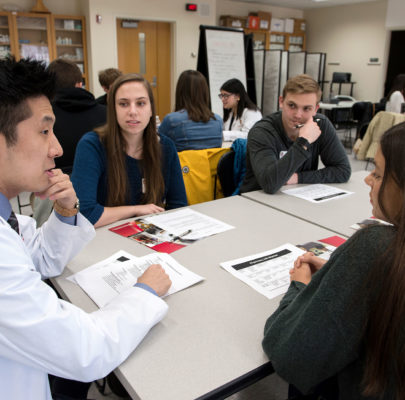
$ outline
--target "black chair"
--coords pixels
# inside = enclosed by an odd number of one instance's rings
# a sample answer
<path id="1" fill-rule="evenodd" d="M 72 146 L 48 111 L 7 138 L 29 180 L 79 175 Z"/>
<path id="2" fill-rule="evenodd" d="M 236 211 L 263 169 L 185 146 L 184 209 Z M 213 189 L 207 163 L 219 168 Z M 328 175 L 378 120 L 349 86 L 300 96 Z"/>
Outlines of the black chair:
<path id="1" fill-rule="evenodd" d="M 234 181 L 234 164 L 235 152 L 232 150 L 223 155 L 220 159 L 217 166 L 217 175 L 222 188 L 222 191 L 225 197 L 230 197 L 237 187 Z"/>
<path id="2" fill-rule="evenodd" d="M 339 90 L 338 88 L 338 93 L 340 96 L 342 88 L 342 84 L 350 84 L 350 96 L 353 96 L 353 87 L 356 82 L 351 82 L 351 73 L 345 72 L 334 72 L 332 76 L 332 80 L 330 86 L 330 93 L 334 92 L 333 91 L 333 86 L 334 84 L 338 84 Z"/>

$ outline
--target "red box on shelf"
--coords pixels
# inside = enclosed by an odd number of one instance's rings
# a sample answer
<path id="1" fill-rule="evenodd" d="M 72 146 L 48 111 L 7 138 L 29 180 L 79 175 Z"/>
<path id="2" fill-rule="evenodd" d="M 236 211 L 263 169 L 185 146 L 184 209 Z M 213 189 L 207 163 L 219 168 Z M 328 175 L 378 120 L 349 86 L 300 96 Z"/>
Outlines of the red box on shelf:
<path id="1" fill-rule="evenodd" d="M 248 18 L 248 23 L 247 28 L 250 29 L 256 30 L 259 29 L 260 23 L 260 18 L 257 16 L 249 15 Z"/>

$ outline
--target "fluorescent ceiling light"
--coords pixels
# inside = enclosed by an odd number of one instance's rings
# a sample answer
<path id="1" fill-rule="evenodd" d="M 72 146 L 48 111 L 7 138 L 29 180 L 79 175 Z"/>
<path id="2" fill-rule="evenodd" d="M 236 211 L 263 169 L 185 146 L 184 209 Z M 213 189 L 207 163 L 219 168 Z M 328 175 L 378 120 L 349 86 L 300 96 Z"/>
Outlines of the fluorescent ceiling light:
<path id="1" fill-rule="evenodd" d="M 314 2 L 326 2 L 330 0 L 328 0 L 311 0 Z"/>

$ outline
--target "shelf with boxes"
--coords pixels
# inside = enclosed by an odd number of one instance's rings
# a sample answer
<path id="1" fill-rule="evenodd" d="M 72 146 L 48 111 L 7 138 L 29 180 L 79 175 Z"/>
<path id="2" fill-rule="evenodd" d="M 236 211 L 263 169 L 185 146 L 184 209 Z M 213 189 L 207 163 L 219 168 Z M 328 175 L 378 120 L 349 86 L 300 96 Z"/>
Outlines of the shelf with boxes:
<path id="1" fill-rule="evenodd" d="M 4 58 L 11 54 L 15 56 L 17 60 L 28 57 L 44 61 L 47 63 L 57 58 L 63 58 L 68 59 L 76 63 L 82 72 L 84 80 L 86 81 L 88 68 L 85 28 L 85 18 L 80 16 L 58 15 L 54 15 L 50 13 L 40 13 L 0 12 L 0 58 Z"/>
<path id="2" fill-rule="evenodd" d="M 228 15 L 220 17 L 220 26 L 228 27 L 243 28 L 246 34 L 253 34 L 254 49 L 279 50 L 286 50 L 294 52 L 306 50 L 305 20 L 301 19 L 291 19 L 293 18 L 281 19 L 272 17 L 270 13 L 261 12 L 251 13 L 248 16 L 230 16 Z"/>
<path id="3" fill-rule="evenodd" d="M 85 25 L 84 17 L 76 16 L 76 17 L 65 15 L 53 15 L 52 19 L 53 23 L 53 29 L 55 37 L 55 52 L 56 50 L 55 58 L 64 58 L 76 63 L 80 69 L 86 81 L 87 76 L 86 72 L 87 70 L 87 53 L 86 48 Z"/>

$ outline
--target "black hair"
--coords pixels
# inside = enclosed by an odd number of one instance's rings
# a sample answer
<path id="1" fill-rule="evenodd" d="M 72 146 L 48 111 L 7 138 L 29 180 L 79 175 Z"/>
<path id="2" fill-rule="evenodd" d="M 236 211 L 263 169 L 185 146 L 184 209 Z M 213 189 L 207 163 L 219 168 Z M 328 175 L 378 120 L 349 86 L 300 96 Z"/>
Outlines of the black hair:
<path id="1" fill-rule="evenodd" d="M 233 117 L 237 119 L 241 118 L 244 110 L 246 108 L 256 111 L 259 109 L 253 102 L 249 97 L 246 91 L 244 86 L 240 80 L 234 78 L 227 81 L 222 85 L 220 89 L 233 94 L 239 95 L 240 99 L 237 106 L 237 115 Z M 223 120 L 224 122 L 228 120 L 231 110 L 223 108 Z"/>
<path id="2" fill-rule="evenodd" d="M 45 65 L 40 61 L 28 59 L 22 59 L 18 62 L 12 57 L 8 57 L 0 61 L 0 134 L 4 135 L 8 146 L 14 145 L 17 140 L 16 133 L 16 128 L 17 124 L 31 116 L 31 111 L 26 101 L 27 99 L 45 96 L 51 101 L 55 91 L 54 76 L 48 72 Z"/>

